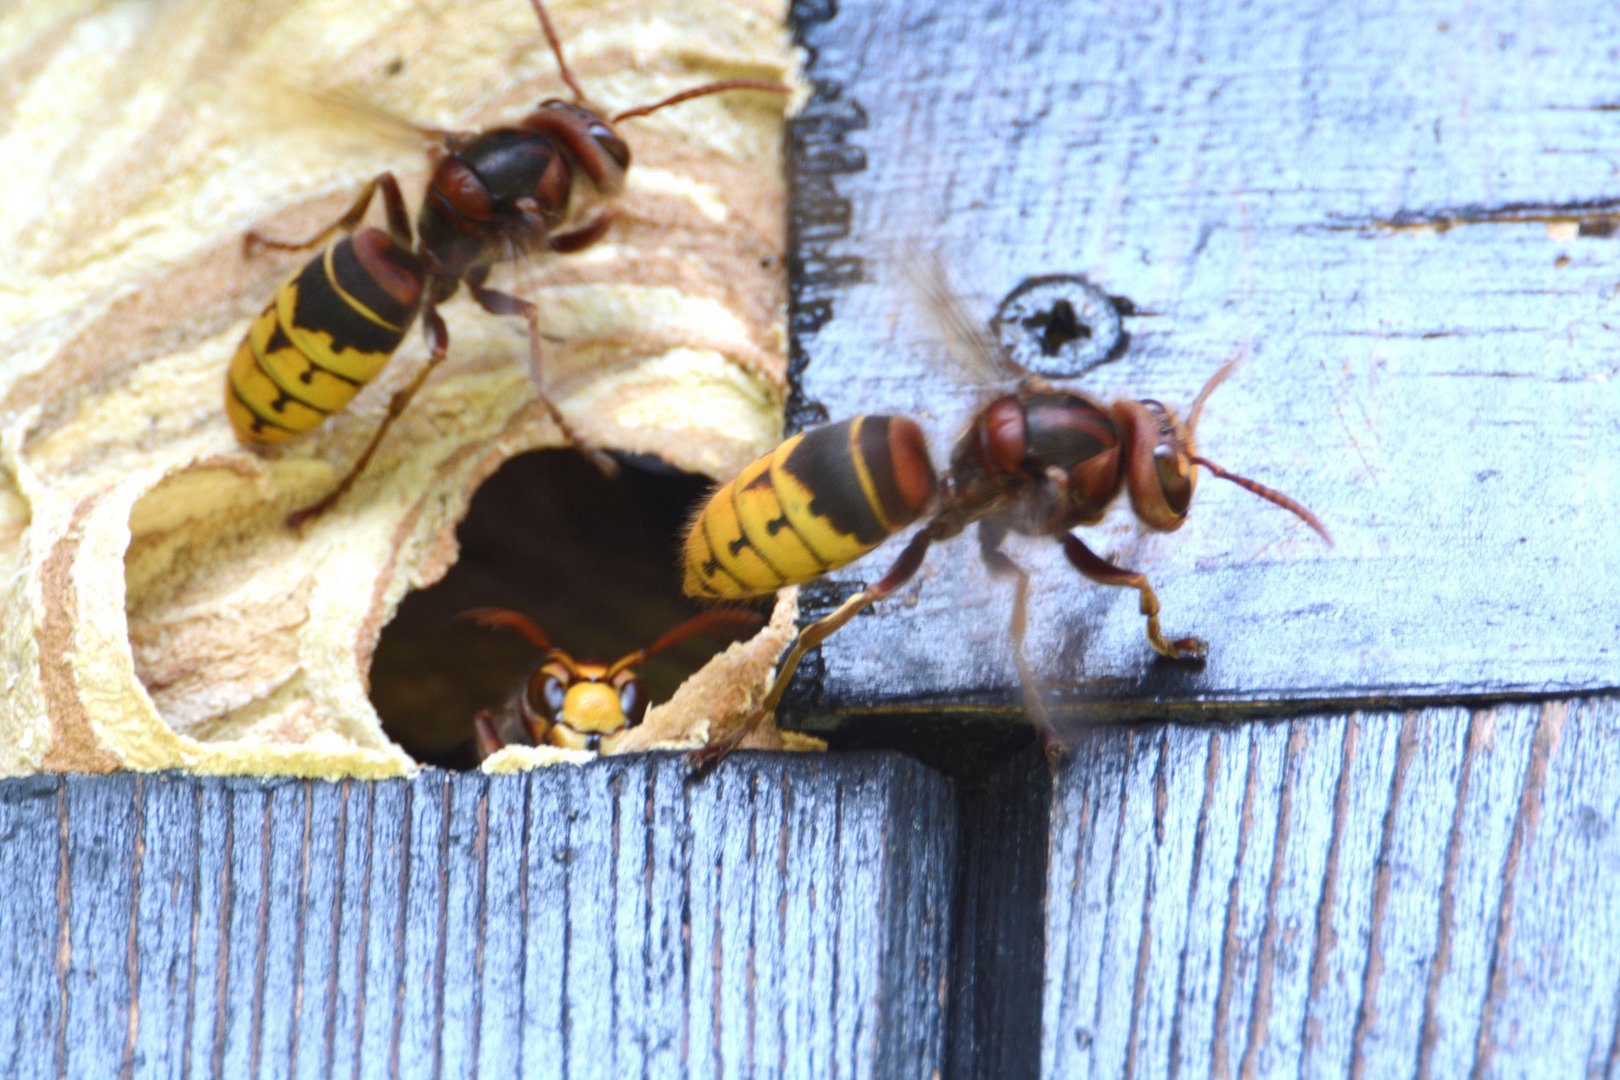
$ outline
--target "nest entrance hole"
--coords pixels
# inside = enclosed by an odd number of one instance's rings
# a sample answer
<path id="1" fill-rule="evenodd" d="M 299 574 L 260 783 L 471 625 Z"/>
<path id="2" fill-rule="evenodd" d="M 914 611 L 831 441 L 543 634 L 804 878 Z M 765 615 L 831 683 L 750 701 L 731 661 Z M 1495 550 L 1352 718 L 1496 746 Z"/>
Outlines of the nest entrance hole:
<path id="1" fill-rule="evenodd" d="M 506 463 L 480 487 L 457 533 L 461 557 L 439 583 L 408 595 L 381 636 L 371 669 L 371 698 L 387 734 L 419 762 L 457 769 L 476 766 L 470 718 L 480 709 L 495 709 L 517 692 L 538 661 L 534 648 L 514 633 L 483 629 L 457 616 L 469 608 L 493 606 L 514 609 L 534 619 L 558 646 L 579 660 L 610 661 L 646 645 L 703 607 L 683 597 L 678 562 L 685 525 L 713 482 L 643 458 L 624 463 L 617 477 L 607 478 L 577 453 L 554 450 L 519 455 Z M 686 641 L 642 665 L 639 674 L 653 704 L 667 700 L 683 680 L 726 645 L 710 637 Z"/>

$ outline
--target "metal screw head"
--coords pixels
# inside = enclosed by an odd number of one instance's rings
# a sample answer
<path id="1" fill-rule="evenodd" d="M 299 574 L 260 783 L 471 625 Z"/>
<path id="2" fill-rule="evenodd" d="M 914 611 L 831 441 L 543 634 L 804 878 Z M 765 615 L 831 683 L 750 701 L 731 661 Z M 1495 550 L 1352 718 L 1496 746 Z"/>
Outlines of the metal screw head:
<path id="1" fill-rule="evenodd" d="M 1111 296 L 1078 274 L 1054 274 L 1028 278 L 1004 298 L 991 321 L 992 332 L 1011 360 L 1024 370 L 1051 378 L 1074 378 L 1122 354 L 1129 340 L 1122 326 L 1122 315 L 1133 311 L 1128 301 Z"/>

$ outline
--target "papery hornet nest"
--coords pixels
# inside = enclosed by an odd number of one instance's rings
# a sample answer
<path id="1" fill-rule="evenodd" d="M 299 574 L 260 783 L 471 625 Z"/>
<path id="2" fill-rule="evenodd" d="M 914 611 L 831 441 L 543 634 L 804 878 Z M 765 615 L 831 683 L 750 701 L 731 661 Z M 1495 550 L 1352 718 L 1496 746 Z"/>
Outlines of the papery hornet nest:
<path id="1" fill-rule="evenodd" d="M 454 529 L 478 483 L 511 455 L 560 442 L 528 378 L 522 320 L 494 318 L 459 296 L 442 309 L 453 334 L 450 355 L 395 425 L 353 493 L 299 535 L 282 519 L 332 486 L 364 444 L 391 394 L 427 355 L 418 332 L 346 411 L 288 447 L 259 455 L 236 444 L 220 400 L 224 368 L 249 322 L 309 254 L 244 255 L 246 231 L 305 236 L 339 216 L 368 177 L 392 168 L 415 200 L 428 168 L 421 154 L 271 114 L 277 74 L 442 128 L 488 127 L 564 90 L 526 3 L 488 0 L 435 9 L 424 1 L 158 5 L 132 2 L 14 16 L 0 59 L 5 104 L 0 341 L 0 565 L 6 580 L 0 774 L 122 768 L 370 776 L 402 774 L 414 763 L 384 736 L 367 696 L 366 674 L 380 631 L 406 592 L 435 581 L 456 558 Z M 783 108 L 781 99 L 725 94 L 627 124 L 635 165 L 608 238 L 583 253 L 502 265 L 491 283 L 540 305 L 550 397 L 594 446 L 657 455 L 685 470 L 726 477 L 779 438 L 785 374 Z M 587 7 L 559 1 L 549 6 L 575 72 L 597 101 L 641 104 L 704 80 L 740 77 L 800 84 L 781 0 L 640 0 Z M 791 630 L 790 600 L 760 637 L 727 651 L 647 721 L 668 743 L 685 744 L 751 700 Z"/>

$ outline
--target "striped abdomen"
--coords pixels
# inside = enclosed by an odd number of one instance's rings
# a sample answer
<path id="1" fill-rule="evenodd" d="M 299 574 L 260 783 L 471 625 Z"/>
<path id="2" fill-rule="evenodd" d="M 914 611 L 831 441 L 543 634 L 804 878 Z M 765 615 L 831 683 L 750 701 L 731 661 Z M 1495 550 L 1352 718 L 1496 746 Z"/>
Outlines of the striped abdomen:
<path id="1" fill-rule="evenodd" d="M 226 409 L 239 441 L 250 444 L 280 443 L 315 428 L 330 414 L 343 409 L 365 383 L 378 373 L 398 347 L 420 307 L 423 277 L 420 261 L 381 230 L 371 227 L 333 243 L 277 292 L 273 300 L 255 320 L 232 359 L 227 377 Z"/>
<path id="2" fill-rule="evenodd" d="M 931 503 L 938 483 L 921 429 L 906 417 L 862 416 L 797 435 L 748 466 L 738 477 L 717 489 L 692 524 L 685 543 L 685 592 L 694 597 L 735 598 L 766 594 L 789 584 L 803 583 L 857 559 L 892 534 L 917 520 Z"/>

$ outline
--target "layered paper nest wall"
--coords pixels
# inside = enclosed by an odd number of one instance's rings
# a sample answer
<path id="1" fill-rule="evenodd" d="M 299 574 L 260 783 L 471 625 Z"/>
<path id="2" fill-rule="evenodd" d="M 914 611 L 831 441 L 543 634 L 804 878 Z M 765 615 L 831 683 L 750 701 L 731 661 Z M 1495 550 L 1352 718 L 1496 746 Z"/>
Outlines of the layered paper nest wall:
<path id="1" fill-rule="evenodd" d="M 559 443 L 528 379 L 522 321 L 489 316 L 461 296 L 445 306 L 451 354 L 393 429 L 354 493 L 300 535 L 283 516 L 327 491 L 362 447 L 388 400 L 427 355 L 418 331 L 351 409 L 285 449 L 258 454 L 237 445 L 222 408 L 224 367 L 250 321 L 308 254 L 244 255 L 245 231 L 303 237 L 340 215 L 368 177 L 392 168 L 415 200 L 428 170 L 422 153 L 291 106 L 287 86 L 352 97 L 432 127 L 467 129 L 512 122 L 545 96 L 568 96 L 524 0 L 125 3 L 25 5 L 0 24 L 0 327 L 0 558 L 5 618 L 0 645 L 0 774 L 123 768 L 380 776 L 414 767 L 384 735 L 367 696 L 366 672 L 379 635 L 404 594 L 435 581 L 457 557 L 454 529 L 478 483 L 513 454 Z M 621 126 L 635 159 L 615 230 L 591 251 L 500 269 L 491 283 L 540 304 L 551 397 L 597 446 L 657 454 L 683 469 L 725 477 L 779 438 L 785 367 L 783 99 L 736 93 L 692 102 Z M 593 5 L 559 1 L 550 8 L 571 62 L 593 100 L 615 111 L 718 77 L 798 80 L 781 0 L 630 0 Z M 758 639 L 732 647 L 648 720 L 649 736 L 689 743 L 751 701 L 792 627 L 787 604 Z"/>

